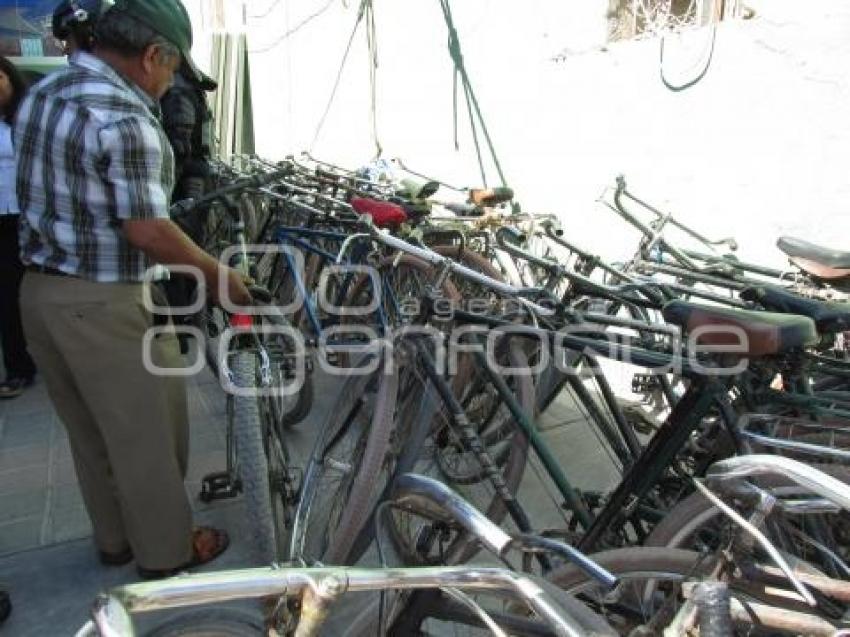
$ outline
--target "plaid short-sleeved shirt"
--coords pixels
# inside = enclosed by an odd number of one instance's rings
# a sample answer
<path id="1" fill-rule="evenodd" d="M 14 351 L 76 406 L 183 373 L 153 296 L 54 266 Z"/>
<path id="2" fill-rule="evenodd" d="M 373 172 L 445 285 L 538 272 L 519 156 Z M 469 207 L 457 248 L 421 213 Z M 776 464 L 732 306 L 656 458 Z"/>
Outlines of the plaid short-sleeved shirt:
<path id="1" fill-rule="evenodd" d="M 18 202 L 22 213 L 20 235 L 22 260 L 99 282 L 131 282 L 143 280 L 146 271 L 152 264 L 143 252 L 129 244 L 122 232 L 122 220 L 168 218 L 169 202 L 174 181 L 173 154 L 158 118 L 159 110 L 157 103 L 100 59 L 81 52 L 72 58 L 69 68 L 45 78 L 32 89 L 21 104 L 14 130 Z M 153 278 L 162 278 L 165 271 L 158 266 Z"/>

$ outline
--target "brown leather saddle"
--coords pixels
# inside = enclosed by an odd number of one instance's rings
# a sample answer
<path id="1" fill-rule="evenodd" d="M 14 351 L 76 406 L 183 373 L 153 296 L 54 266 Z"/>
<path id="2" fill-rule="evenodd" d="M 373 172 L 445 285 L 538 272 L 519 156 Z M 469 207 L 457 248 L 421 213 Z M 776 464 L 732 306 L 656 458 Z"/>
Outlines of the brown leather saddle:
<path id="1" fill-rule="evenodd" d="M 791 262 L 805 272 L 817 279 L 828 281 L 846 280 L 850 283 L 850 252 L 829 249 L 794 237 L 780 237 L 777 242 L 777 247 L 788 256 Z"/>
<path id="2" fill-rule="evenodd" d="M 662 311 L 665 321 L 680 326 L 686 335 L 699 331 L 696 340 L 698 345 L 713 346 L 722 352 L 723 346 L 729 346 L 729 352 L 748 357 L 756 357 L 777 355 L 813 346 L 820 340 L 813 319 L 804 316 L 710 306 L 675 300 L 666 304 Z"/>

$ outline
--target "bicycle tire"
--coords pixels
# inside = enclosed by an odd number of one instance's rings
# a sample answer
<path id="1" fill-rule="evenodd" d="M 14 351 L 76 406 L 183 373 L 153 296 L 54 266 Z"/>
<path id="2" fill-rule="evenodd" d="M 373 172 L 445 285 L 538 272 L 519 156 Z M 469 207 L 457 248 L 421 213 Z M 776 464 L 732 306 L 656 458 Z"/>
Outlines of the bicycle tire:
<path id="1" fill-rule="evenodd" d="M 543 589 L 560 608 L 567 615 L 580 625 L 587 637 L 616 637 L 617 633 L 611 628 L 603 618 L 559 587 L 544 579 L 535 576 L 535 583 Z M 445 621 L 448 614 L 451 622 L 466 627 L 463 634 L 468 637 L 473 637 L 472 627 L 479 626 L 478 617 L 468 609 L 462 609 L 459 613 L 453 609 L 449 609 L 444 603 L 428 600 L 420 606 L 412 623 L 420 624 L 415 627 L 406 622 L 402 628 L 395 627 L 395 633 L 409 634 L 413 631 L 420 630 L 419 634 L 433 634 L 422 630 L 422 625 L 429 620 Z M 371 637 L 378 634 L 379 626 L 378 600 L 371 600 L 355 618 L 348 629 L 347 637 Z M 493 596 L 502 599 L 508 598 L 512 600 L 503 608 L 501 613 L 492 617 L 498 626 L 502 617 L 509 613 L 521 620 L 527 619 L 530 612 L 524 603 L 508 593 L 494 593 Z M 402 604 L 393 614 L 394 618 L 408 611 L 408 607 Z M 540 623 L 540 634 L 551 634 L 545 625 Z M 481 635 L 492 635 L 491 631 L 482 628 Z M 522 634 L 508 629 L 503 626 L 510 635 Z M 444 600 L 440 595 L 432 598 Z M 427 593 L 436 591 L 422 591 Z"/>
<path id="2" fill-rule="evenodd" d="M 312 374 L 307 365 L 307 352 L 303 351 L 304 356 L 301 383 L 293 400 L 285 405 L 280 400 L 278 419 L 280 425 L 286 428 L 291 428 L 304 420 L 309 414 L 312 408 L 314 396 Z M 260 334 L 259 338 L 264 342 L 266 350 L 271 356 L 271 361 L 278 371 L 283 370 L 283 361 L 289 356 L 293 356 L 299 348 L 282 334 L 269 333 L 271 334 Z M 267 323 L 273 328 L 288 330 L 294 329 L 287 318 L 279 314 L 258 317 L 265 328 Z M 274 379 L 279 382 L 282 388 L 285 384 L 284 375 L 279 375 Z"/>
<path id="3" fill-rule="evenodd" d="M 590 556 L 593 561 L 619 578 L 618 596 L 627 595 L 626 584 L 632 577 L 645 579 L 648 586 L 658 587 L 660 582 L 673 582 L 674 586 L 692 576 L 708 576 L 712 565 L 710 560 L 706 560 L 698 553 L 677 549 L 650 547 L 632 547 L 604 551 Z M 571 595 L 591 606 L 591 610 L 598 612 L 621 634 L 627 634 L 633 626 L 624 626 L 620 623 L 613 622 L 611 616 L 597 610 L 593 606 L 601 607 L 606 600 L 628 609 L 629 605 L 622 602 L 619 596 L 615 600 L 608 590 L 599 591 L 600 599 L 593 599 L 598 585 L 588 574 L 573 564 L 567 563 L 554 570 L 547 576 L 547 580 Z M 640 595 L 650 597 L 643 590 Z"/>
<path id="4" fill-rule="evenodd" d="M 399 257 L 389 257 L 382 259 L 375 269 L 382 274 L 382 279 L 386 278 L 386 273 L 404 271 L 415 273 L 424 277 L 431 275 L 435 272 L 434 266 L 418 258 L 404 254 Z M 356 306 L 356 299 L 370 298 L 367 289 L 371 284 L 370 276 L 359 275 L 351 286 L 346 301 L 347 306 Z M 456 394 L 460 393 L 465 387 L 472 373 L 472 365 L 469 356 L 462 356 L 459 362 L 457 372 L 452 381 L 452 386 Z M 441 298 L 447 300 L 452 307 L 456 307 L 461 302 L 462 298 L 455 285 L 450 280 L 443 280 L 440 288 Z M 415 290 L 413 294 L 421 294 Z M 390 322 L 393 326 L 392 316 Z M 420 297 L 416 296 L 417 302 Z"/>
<path id="5" fill-rule="evenodd" d="M 145 637 L 247 637 L 251 635 L 265 635 L 262 619 L 247 614 L 233 609 L 204 609 L 186 612 L 168 620 L 164 623 L 145 633 Z"/>
<path id="6" fill-rule="evenodd" d="M 508 455 L 502 465 L 502 476 L 509 493 L 516 494 L 525 470 L 528 448 L 528 440 L 511 421 L 514 434 Z M 394 547 L 406 565 L 429 563 L 437 563 L 432 560 L 424 560 L 399 529 L 395 517 L 391 516 L 388 530 L 392 538 Z M 515 393 L 525 413 L 532 414 L 534 407 L 534 387 L 530 375 L 518 375 Z M 503 520 L 507 512 L 504 502 L 496 492 L 489 495 L 489 503 L 471 503 L 480 509 L 489 519 L 498 524 Z M 475 543 L 467 543 L 463 538 L 459 537 L 454 540 L 465 545 L 461 549 L 453 543 L 443 552 L 454 556 L 453 563 L 463 563 L 472 558 L 480 549 Z M 515 342 L 511 342 L 509 355 L 512 367 L 521 368 L 527 365 L 527 359 L 521 346 Z M 394 472 L 394 476 L 409 472 L 417 472 L 417 454 L 408 453 L 404 456 L 409 462 L 398 462 Z M 423 446 L 425 438 L 433 433 L 416 438 L 415 443 Z M 461 495 L 466 495 L 462 488 L 448 484 L 454 488 L 458 488 Z M 481 481 L 487 480 L 486 476 L 481 475 Z"/>
<path id="7" fill-rule="evenodd" d="M 436 253 L 449 258 L 498 281 L 505 281 L 503 276 L 484 255 L 469 248 L 458 245 L 437 245 L 430 248 Z M 458 291 L 462 293 L 456 276 L 454 283 Z"/>
<path id="8" fill-rule="evenodd" d="M 274 519 L 269 484 L 269 470 L 263 438 L 263 426 L 257 396 L 229 393 L 227 399 L 236 449 L 237 467 L 242 486 L 242 495 L 245 507 L 246 536 L 251 540 L 251 552 L 256 561 L 264 564 L 272 562 L 278 558 Z M 229 364 L 234 386 L 239 389 L 256 388 L 256 357 L 252 351 L 238 351 L 233 354 Z"/>
<path id="9" fill-rule="evenodd" d="M 312 375 L 308 370 L 303 379 L 303 383 L 298 392 L 297 398 L 293 406 L 282 415 L 281 424 L 287 428 L 291 428 L 303 422 L 311 413 L 314 401 L 314 387 Z"/>
<path id="10" fill-rule="evenodd" d="M 584 572 L 573 564 L 566 564 L 549 574 L 546 578 L 595 610 L 604 604 L 610 604 L 613 612 L 634 612 L 634 600 L 627 599 L 629 580 L 643 581 L 645 588 L 637 591 L 643 604 L 656 599 L 659 589 L 666 584 L 674 586 L 678 594 L 678 584 L 686 580 L 713 579 L 716 566 L 716 557 L 676 548 L 644 546 L 606 550 L 589 556 L 593 561 L 613 574 L 620 580 L 614 591 L 594 590 L 598 585 Z M 811 607 L 790 598 L 780 590 L 775 593 L 744 578 L 733 578 L 728 583 L 733 596 L 745 603 L 750 601 L 800 612 L 811 612 Z M 636 626 L 632 624 L 626 626 L 614 622 L 611 613 L 599 612 L 620 634 L 629 634 Z M 648 633 L 646 626 L 641 634 L 658 634 L 670 622 L 665 620 L 659 625 L 650 626 L 654 632 Z M 669 615 L 661 616 L 670 620 L 675 609 L 669 606 L 665 609 Z M 747 635 L 758 624 L 754 624 L 743 632 L 734 634 Z M 773 631 L 758 634 L 778 634 Z M 594 599 L 594 592 L 600 596 Z"/>
<path id="11" fill-rule="evenodd" d="M 688 549 L 698 529 L 724 514 L 700 492 L 693 492 L 672 508 L 646 538 L 644 546 Z M 814 467 L 843 482 L 850 484 L 850 468 L 842 465 L 813 465 Z M 759 484 L 765 488 L 775 487 L 795 486 L 795 484 L 782 476 L 772 475 L 759 478 Z"/>
<path id="12" fill-rule="evenodd" d="M 397 376 L 387 373 L 381 368 L 368 376 L 350 376 L 339 392 L 339 397 L 323 427 L 308 465 L 297 514 L 297 528 L 293 538 L 293 556 L 315 559 L 327 564 L 349 564 L 352 560 L 351 551 L 354 540 L 373 509 L 376 490 L 380 488 L 381 482 L 379 478 L 390 443 L 396 398 Z M 330 461 L 329 455 L 336 444 L 342 440 L 343 430 L 351 426 L 349 419 L 356 403 L 360 402 L 370 381 L 378 382 L 368 428 L 359 434 L 365 437 L 362 454 L 348 460 L 351 464 L 349 487 L 343 494 L 341 488 L 334 494 L 336 498 L 344 497 L 345 501 L 335 528 L 327 528 L 333 520 L 319 519 L 314 510 L 319 489 L 319 482 L 324 471 L 323 465 Z M 332 537 L 317 555 L 305 555 L 307 537 L 328 537 L 332 532 Z"/>
<path id="13" fill-rule="evenodd" d="M 280 253 L 273 252 L 263 254 L 259 264 L 266 266 L 258 274 L 261 284 L 272 293 L 273 298 L 283 307 L 288 306 L 295 301 L 297 293 L 293 274 L 290 274 L 284 265 L 284 261 Z M 314 397 L 313 381 L 311 372 L 307 370 L 305 360 L 305 372 L 302 384 L 294 400 L 287 410 L 282 413 L 279 423 L 288 429 L 302 422 L 311 413 Z M 304 333 L 306 326 L 301 322 L 304 314 L 304 304 L 303 299 L 298 308 L 290 315 L 285 316 L 281 313 L 262 317 L 262 321 L 270 323 L 277 327 L 283 326 L 289 328 L 295 327 Z"/>

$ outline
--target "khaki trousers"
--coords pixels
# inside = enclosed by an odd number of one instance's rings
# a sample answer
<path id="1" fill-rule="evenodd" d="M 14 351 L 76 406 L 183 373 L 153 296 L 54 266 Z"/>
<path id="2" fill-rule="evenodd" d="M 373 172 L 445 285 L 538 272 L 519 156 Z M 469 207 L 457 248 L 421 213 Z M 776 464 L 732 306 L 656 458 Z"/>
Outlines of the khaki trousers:
<path id="1" fill-rule="evenodd" d="M 143 365 L 143 336 L 153 323 L 142 302 L 142 284 L 104 284 L 73 278 L 26 272 L 21 291 L 22 318 L 29 346 L 57 411 L 68 432 L 76 472 L 94 531 L 95 544 L 102 551 L 119 552 L 131 547 L 138 565 L 152 570 L 176 567 L 191 559 L 191 507 L 183 484 L 188 456 L 188 413 L 184 379 L 152 375 Z M 182 367 L 176 336 L 168 332 L 151 341 L 151 360 L 160 367 Z"/>

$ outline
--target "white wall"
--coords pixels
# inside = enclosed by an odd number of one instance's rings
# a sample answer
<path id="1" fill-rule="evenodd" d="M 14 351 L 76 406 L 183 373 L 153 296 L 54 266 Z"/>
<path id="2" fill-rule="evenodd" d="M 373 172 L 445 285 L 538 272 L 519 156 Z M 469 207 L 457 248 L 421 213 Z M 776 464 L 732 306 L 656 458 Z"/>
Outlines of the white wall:
<path id="1" fill-rule="evenodd" d="M 782 259 L 772 246 L 780 233 L 793 233 L 849 250 L 850 138 L 847 115 L 850 75 L 850 5 L 840 0 L 752 0 L 759 16 L 752 21 L 723 25 L 718 31 L 714 61 L 705 79 L 687 92 L 671 93 L 659 82 L 659 41 L 632 42 L 567 57 L 562 63 L 551 60 L 561 49 L 583 50 L 604 36 L 603 0 L 567 3 L 556 0 L 456 0 L 452 5 L 468 68 L 507 177 L 527 210 L 560 212 L 574 239 L 612 256 L 622 254 L 633 238 L 620 221 L 593 201 L 618 173 L 625 173 L 634 192 L 675 212 L 712 236 L 734 234 L 742 245 L 742 255 L 781 265 Z M 353 167 L 367 162 L 375 153 L 370 134 L 368 68 L 363 30 L 357 35 L 334 103 L 318 140 L 312 139 L 330 93 L 360 2 L 334 0 L 326 11 L 271 49 L 251 55 L 258 153 L 276 158 L 312 147 L 315 155 Z M 385 157 L 399 156 L 418 169 L 467 186 L 480 182 L 461 101 L 461 149 L 453 148 L 451 115 L 452 73 L 446 46 L 446 30 L 437 0 L 375 0 L 378 41 L 378 126 Z M 262 49 L 327 4 L 327 0 L 248 0 L 249 48 Z M 700 53 L 709 34 L 696 32 L 668 43 L 669 73 L 682 77 L 688 51 Z M 250 18 L 270 10 L 265 19 Z"/>

